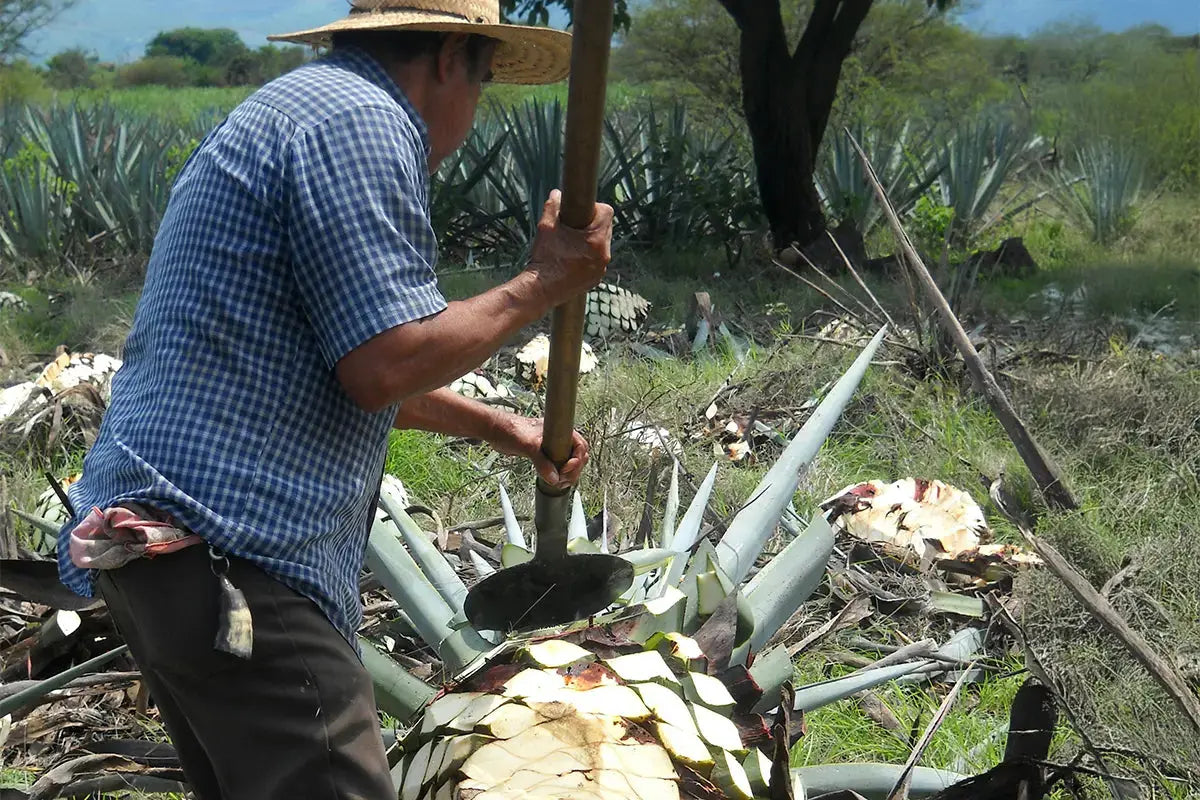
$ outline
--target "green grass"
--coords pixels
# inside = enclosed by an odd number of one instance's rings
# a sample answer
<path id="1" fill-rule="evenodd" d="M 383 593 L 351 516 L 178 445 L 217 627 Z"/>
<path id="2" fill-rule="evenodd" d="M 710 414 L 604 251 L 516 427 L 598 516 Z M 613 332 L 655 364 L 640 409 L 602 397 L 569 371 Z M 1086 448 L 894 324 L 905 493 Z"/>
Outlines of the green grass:
<path id="1" fill-rule="evenodd" d="M 391 431 L 384 471 L 400 479 L 408 490 L 415 503 L 450 502 L 455 496 L 475 487 L 488 471 L 480 466 L 487 453 L 474 447 L 449 447 L 443 437 L 416 430 Z"/>

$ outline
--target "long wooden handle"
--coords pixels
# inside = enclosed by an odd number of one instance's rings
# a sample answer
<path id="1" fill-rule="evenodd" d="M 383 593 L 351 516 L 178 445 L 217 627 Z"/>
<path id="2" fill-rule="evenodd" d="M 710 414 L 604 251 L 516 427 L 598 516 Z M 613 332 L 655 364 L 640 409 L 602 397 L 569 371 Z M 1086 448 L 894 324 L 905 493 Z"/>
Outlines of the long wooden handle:
<path id="1" fill-rule="evenodd" d="M 585 229 L 593 219 L 600 161 L 610 45 L 612 35 L 614 0 L 575 0 L 574 23 L 567 115 L 560 223 L 575 229 Z M 587 296 L 582 294 L 555 309 L 552 321 L 543 440 L 543 451 L 554 464 L 561 467 L 571 455 L 582 340 Z"/>

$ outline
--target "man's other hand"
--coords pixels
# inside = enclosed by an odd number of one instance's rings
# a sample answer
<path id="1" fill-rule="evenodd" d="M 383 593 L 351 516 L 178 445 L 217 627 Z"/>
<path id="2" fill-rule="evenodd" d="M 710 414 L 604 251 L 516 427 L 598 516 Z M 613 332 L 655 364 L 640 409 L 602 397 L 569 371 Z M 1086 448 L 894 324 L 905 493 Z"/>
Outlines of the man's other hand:
<path id="1" fill-rule="evenodd" d="M 500 453 L 525 457 L 533 463 L 540 477 L 549 485 L 561 488 L 576 485 L 589 458 L 589 444 L 578 431 L 573 431 L 571 455 L 560 471 L 542 452 L 543 430 L 543 419 L 513 415 L 506 421 L 503 432 L 490 441 L 491 446 Z"/>

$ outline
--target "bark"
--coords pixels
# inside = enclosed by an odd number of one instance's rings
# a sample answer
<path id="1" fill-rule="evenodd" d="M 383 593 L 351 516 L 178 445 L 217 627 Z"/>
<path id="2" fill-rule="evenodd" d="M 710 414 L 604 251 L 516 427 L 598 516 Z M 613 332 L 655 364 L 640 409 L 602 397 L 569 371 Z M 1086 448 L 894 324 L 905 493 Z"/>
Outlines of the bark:
<path id="1" fill-rule="evenodd" d="M 743 95 L 743 110 L 751 136 L 760 196 L 777 250 L 794 243 L 803 248 L 822 238 L 826 223 L 814 180 L 815 160 L 827 126 L 843 64 L 852 47 L 854 37 L 874 0 L 817 0 L 808 23 L 794 51 L 789 52 L 778 0 L 719 0 L 740 29 L 739 66 Z"/>

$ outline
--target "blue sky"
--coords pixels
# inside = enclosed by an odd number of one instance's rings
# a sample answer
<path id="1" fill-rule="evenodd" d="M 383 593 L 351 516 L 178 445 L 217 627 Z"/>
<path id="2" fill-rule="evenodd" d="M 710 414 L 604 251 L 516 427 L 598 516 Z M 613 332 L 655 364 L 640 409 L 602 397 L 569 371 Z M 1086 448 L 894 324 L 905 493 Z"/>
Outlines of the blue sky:
<path id="1" fill-rule="evenodd" d="M 134 60 L 141 55 L 148 40 L 161 30 L 186 26 L 235 28 L 250 46 L 265 44 L 267 35 L 317 25 L 346 13 L 348 0 L 79 0 L 78 4 L 30 41 L 37 61 L 64 49 L 80 45 L 108 60 Z M 970 26 L 991 33 L 1029 33 L 1051 22 L 1065 19 L 1092 22 L 1110 30 L 1120 30 L 1144 22 L 1156 22 L 1181 33 L 1200 33 L 1200 0 L 998 0 L 974 0 L 963 20 Z"/>

